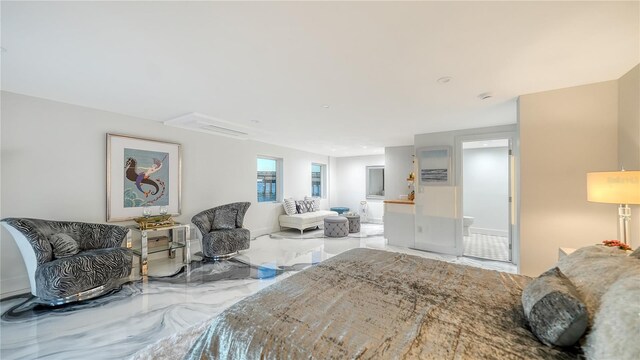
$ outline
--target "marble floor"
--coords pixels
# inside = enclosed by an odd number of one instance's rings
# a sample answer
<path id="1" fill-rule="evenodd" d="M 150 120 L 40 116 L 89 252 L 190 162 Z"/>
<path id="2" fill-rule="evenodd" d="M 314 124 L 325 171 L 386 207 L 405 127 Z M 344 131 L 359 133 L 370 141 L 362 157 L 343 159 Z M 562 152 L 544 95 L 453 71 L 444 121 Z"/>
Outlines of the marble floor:
<path id="1" fill-rule="evenodd" d="M 161 342 L 167 337 L 190 328 L 215 316 L 236 302 L 307 267 L 353 248 L 362 247 L 399 252 L 456 263 L 515 273 L 516 269 L 512 264 L 430 253 L 387 245 L 383 235 L 383 225 L 363 224 L 361 232 L 342 239 L 324 238 L 321 230 L 308 231 L 302 236 L 296 229 L 263 236 L 251 241 L 251 248 L 229 261 L 213 262 L 192 261 L 189 266 L 175 274 L 182 267 L 180 256 L 172 260 L 162 258 L 150 261 L 148 279 L 134 276 L 117 291 L 99 298 L 56 308 L 45 308 L 37 304 L 26 294 L 0 300 L 0 359 L 122 359 L 143 357 L 147 348 Z"/>

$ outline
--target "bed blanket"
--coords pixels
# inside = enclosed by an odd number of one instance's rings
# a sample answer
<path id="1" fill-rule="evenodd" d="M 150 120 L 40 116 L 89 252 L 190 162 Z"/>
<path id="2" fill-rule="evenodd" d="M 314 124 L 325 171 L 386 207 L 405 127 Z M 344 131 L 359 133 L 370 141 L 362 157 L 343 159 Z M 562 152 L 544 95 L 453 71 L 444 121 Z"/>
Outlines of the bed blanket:
<path id="1" fill-rule="evenodd" d="M 216 317 L 187 354 L 186 359 L 556 359 L 574 359 L 579 357 L 579 348 L 565 349 L 550 348 L 539 342 L 527 327 L 520 299 L 522 289 L 531 279 L 527 277 L 455 264 L 398 253 L 367 249 L 354 249 L 341 254 L 281 281 L 239 302 Z"/>

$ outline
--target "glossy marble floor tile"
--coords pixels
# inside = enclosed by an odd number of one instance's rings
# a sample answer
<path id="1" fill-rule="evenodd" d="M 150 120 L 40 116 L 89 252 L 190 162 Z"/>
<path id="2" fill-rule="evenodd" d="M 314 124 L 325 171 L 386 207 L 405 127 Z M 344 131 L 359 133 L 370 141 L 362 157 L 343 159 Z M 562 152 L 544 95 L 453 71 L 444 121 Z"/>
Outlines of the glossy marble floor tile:
<path id="1" fill-rule="evenodd" d="M 503 271 L 515 272 L 515 265 L 437 254 L 386 245 L 382 225 L 362 224 L 362 232 L 337 239 L 324 237 L 321 230 L 308 231 L 301 235 L 296 231 L 285 231 L 252 240 L 250 249 L 230 261 L 212 262 L 193 261 L 186 269 L 174 275 L 182 266 L 180 257 L 171 260 L 164 258 L 152 259 L 149 266 L 150 277 L 143 279 L 134 275 L 120 290 L 96 299 L 55 308 L 43 308 L 30 300 L 28 295 L 14 297 L 0 301 L 0 359 L 126 359 L 169 336 L 213 317 L 236 302 L 307 267 L 353 248 L 364 247 L 399 252 L 451 262 Z M 193 242 L 194 252 L 198 251 L 198 245 Z"/>

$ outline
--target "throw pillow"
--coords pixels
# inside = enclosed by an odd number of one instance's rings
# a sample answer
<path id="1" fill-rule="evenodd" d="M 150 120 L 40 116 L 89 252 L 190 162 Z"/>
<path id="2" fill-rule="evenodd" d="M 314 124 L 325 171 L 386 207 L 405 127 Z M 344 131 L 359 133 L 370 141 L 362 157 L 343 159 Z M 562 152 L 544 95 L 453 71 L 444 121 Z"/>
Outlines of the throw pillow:
<path id="1" fill-rule="evenodd" d="M 75 239 L 73 239 L 70 235 L 62 233 L 58 233 L 50 236 L 49 241 L 53 249 L 53 254 L 55 258 L 63 258 L 72 256 L 80 252 L 79 246 Z"/>
<path id="2" fill-rule="evenodd" d="M 283 205 L 286 215 L 293 215 L 297 213 L 296 204 L 296 202 L 291 198 L 287 199 L 284 199 Z"/>
<path id="3" fill-rule="evenodd" d="M 236 227 L 237 210 L 233 209 L 234 210 L 224 209 L 217 209 L 214 213 L 213 223 L 212 226 L 212 230 L 218 230 L 235 229 Z"/>
<path id="4" fill-rule="evenodd" d="M 306 201 L 308 200 L 313 202 L 313 210 L 311 211 L 319 211 L 320 209 L 320 200 L 319 198 L 307 197 L 305 196 L 304 200 Z"/>
<path id="5" fill-rule="evenodd" d="M 556 267 L 544 273 L 539 277 L 530 282 L 522 292 L 522 302 L 525 315 L 532 331 L 540 341 L 549 346 L 570 346 L 576 343 L 585 332 L 588 324 L 588 314 L 585 306 L 579 297 L 577 290 L 567 277 Z"/>
<path id="6" fill-rule="evenodd" d="M 297 213 L 302 214 L 307 212 L 307 208 L 304 203 L 304 200 L 298 200 L 300 201 L 295 201 L 297 212 Z"/>
<path id="7" fill-rule="evenodd" d="M 637 320 L 640 312 L 640 270 L 629 269 L 628 273 L 615 282 L 603 296 L 601 300 L 601 306 L 595 317 L 594 323 L 583 347 L 587 359 L 607 359 L 626 360 L 637 359 L 640 352 L 640 341 L 637 340 L 640 333 L 640 321 Z"/>
<path id="8" fill-rule="evenodd" d="M 303 200 L 303 203 L 305 207 L 307 213 L 308 212 L 314 212 L 315 210 L 314 205 L 314 201 L 312 200 Z"/>

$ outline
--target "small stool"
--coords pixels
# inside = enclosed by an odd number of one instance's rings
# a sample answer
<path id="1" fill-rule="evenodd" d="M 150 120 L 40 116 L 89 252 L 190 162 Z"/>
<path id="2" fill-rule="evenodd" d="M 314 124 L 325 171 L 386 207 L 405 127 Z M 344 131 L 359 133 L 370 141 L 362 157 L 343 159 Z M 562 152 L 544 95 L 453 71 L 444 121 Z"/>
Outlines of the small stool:
<path id="1" fill-rule="evenodd" d="M 349 232 L 349 226 L 347 218 L 340 216 L 329 216 L 324 218 L 324 235 L 328 237 L 343 237 L 348 236 Z"/>
<path id="2" fill-rule="evenodd" d="M 354 215 L 346 215 L 344 216 L 348 219 L 349 227 L 349 233 L 356 233 L 360 232 L 360 216 L 356 214 Z"/>
<path id="3" fill-rule="evenodd" d="M 337 212 L 338 214 L 342 214 L 348 212 L 350 209 L 347 207 L 333 207 L 329 210 Z"/>

